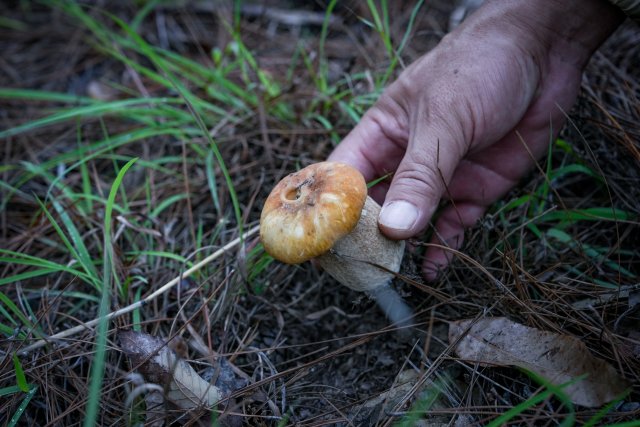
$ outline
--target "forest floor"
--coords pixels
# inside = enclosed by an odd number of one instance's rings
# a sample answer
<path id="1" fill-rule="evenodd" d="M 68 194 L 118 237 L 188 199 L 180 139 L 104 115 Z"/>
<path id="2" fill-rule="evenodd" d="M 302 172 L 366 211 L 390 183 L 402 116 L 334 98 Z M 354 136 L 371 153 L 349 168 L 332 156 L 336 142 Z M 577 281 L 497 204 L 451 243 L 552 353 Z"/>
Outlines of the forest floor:
<path id="1" fill-rule="evenodd" d="M 640 30 L 627 21 L 593 57 L 565 129 L 536 169 L 468 231 L 462 253 L 435 283 L 424 283 L 418 268 L 430 231 L 413 239 L 395 286 L 416 314 L 409 333 L 397 333 L 374 301 L 337 283 L 313 264 L 284 265 L 266 256 L 255 234 L 244 234 L 258 224 L 262 204 L 276 182 L 288 173 L 325 158 L 405 65 L 434 47 L 449 30 L 453 7 L 448 1 L 341 1 L 332 9 L 323 2 L 255 1 L 262 6 L 227 2 L 100 2 L 96 5 L 62 0 L 46 2 L 4 2 L 0 7 L 0 422 L 4 425 L 244 425 L 452 425 L 631 425 L 640 418 L 640 71 Z M 448 328 L 458 320 L 504 319 L 581 342 L 583 351 L 566 350 L 567 365 L 587 355 L 609 365 L 631 388 L 603 407 L 585 407 L 523 366 L 490 366 L 460 357 Z M 222 390 L 224 398 L 214 410 L 180 408 L 166 392 L 173 367 L 165 371 L 152 352 L 137 360 L 131 355 L 145 335 L 154 336 Z M 132 304 L 139 304 L 122 315 L 86 324 Z M 77 332 L 61 338 L 53 335 L 80 326 Z"/>

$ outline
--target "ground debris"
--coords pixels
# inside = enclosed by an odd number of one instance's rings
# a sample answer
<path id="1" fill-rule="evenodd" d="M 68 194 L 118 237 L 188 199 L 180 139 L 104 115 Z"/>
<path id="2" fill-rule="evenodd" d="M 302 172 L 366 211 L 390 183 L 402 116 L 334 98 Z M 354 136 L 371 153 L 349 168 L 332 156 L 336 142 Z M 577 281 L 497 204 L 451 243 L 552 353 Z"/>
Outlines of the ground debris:
<path id="1" fill-rule="evenodd" d="M 455 350 L 456 354 L 463 359 L 479 363 L 483 365 L 517 366 L 536 373 L 556 385 L 572 382 L 562 389 L 574 403 L 588 407 L 597 407 L 613 400 L 623 394 L 629 385 L 610 364 L 591 355 L 584 343 L 573 337 L 544 331 L 513 322 L 503 317 L 481 319 L 477 321 L 470 319 L 450 323 L 449 342 L 456 343 Z"/>
<path id="2" fill-rule="evenodd" d="M 359 405 L 353 407 L 351 420 L 354 425 L 363 426 L 372 426 L 379 425 L 390 416 L 397 415 L 410 411 L 414 403 L 429 400 L 429 409 L 447 409 L 447 405 L 440 396 L 439 390 L 433 395 L 427 395 L 426 391 L 432 391 L 438 389 L 431 381 L 421 382 L 420 373 L 414 370 L 405 370 L 398 373 L 391 388 Z M 423 422 L 430 426 L 446 426 L 451 420 L 451 415 L 429 415 L 427 411 L 418 416 L 419 420 L 415 420 L 416 423 Z"/>
<path id="3" fill-rule="evenodd" d="M 547 159 L 527 178 L 466 232 L 463 252 L 435 283 L 422 283 L 422 264 L 428 233 L 414 238 L 395 286 L 416 311 L 411 336 L 418 344 L 397 337 L 374 300 L 341 287 L 313 265 L 288 266 L 270 260 L 255 241 L 246 240 L 241 251 L 222 250 L 222 255 L 190 278 L 183 273 L 191 265 L 231 241 L 258 220 L 267 189 L 285 173 L 325 158 L 397 74 L 444 38 L 453 10 L 467 1 L 337 2 L 330 12 L 326 2 L 267 1 L 239 2 L 101 2 L 97 10 L 88 2 L 2 2 L 0 132 L 4 132 L 0 185 L 1 316 L 0 354 L 18 353 L 32 395 L 18 390 L 9 356 L 0 389 L 16 391 L 0 398 L 0 425 L 21 413 L 20 425 L 77 425 L 85 421 L 88 402 L 100 401 L 99 425 L 214 425 L 201 411 L 180 409 L 166 398 L 168 370 L 155 384 L 119 350 L 115 332 L 136 322 L 170 349 L 208 384 L 215 383 L 224 398 L 215 407 L 220 425 L 385 425 L 448 426 L 485 425 L 538 393 L 531 379 L 511 368 L 481 369 L 456 361 L 446 344 L 449 322 L 487 312 L 532 326 L 555 325 L 584 342 L 590 353 L 608 360 L 636 386 L 633 393 L 590 424 L 619 424 L 639 418 L 640 348 L 638 281 L 640 274 L 640 118 L 639 30 L 629 19 L 595 54 L 584 74 L 579 102 L 570 112 L 560 139 L 550 144 Z M 176 287 L 110 321 L 109 342 L 102 388 L 96 393 L 89 391 L 95 346 L 92 322 L 97 323 L 103 270 L 105 202 L 111 186 L 126 160 L 141 158 L 125 176 L 114 206 L 113 309 L 153 296 L 168 280 L 180 277 Z M 598 410 L 547 403 L 517 415 L 510 425 L 587 423 Z M 591 207 L 623 209 L 622 216 L 610 221 L 548 221 L 541 211 Z M 420 374 L 411 391 L 399 379 L 406 371 Z M 442 392 L 431 407 L 418 405 L 433 388 Z M 546 237 L 556 229 L 571 236 L 570 242 Z M 377 8 L 384 28 L 378 28 L 372 10 Z M 75 329 L 74 337 L 57 335 Z M 150 362 L 156 354 L 137 357 Z M 242 222 L 233 215 L 239 206 Z"/>
<path id="4" fill-rule="evenodd" d="M 211 407 L 221 400 L 222 394 L 218 388 L 204 380 L 189 364 L 178 358 L 174 352 L 168 348 L 165 342 L 161 339 L 144 333 L 132 331 L 124 331 L 119 333 L 119 337 L 122 349 L 129 358 L 133 369 L 140 371 L 148 381 L 162 385 L 165 389 L 165 396 L 168 401 L 182 409 L 189 410 L 201 407 Z"/>

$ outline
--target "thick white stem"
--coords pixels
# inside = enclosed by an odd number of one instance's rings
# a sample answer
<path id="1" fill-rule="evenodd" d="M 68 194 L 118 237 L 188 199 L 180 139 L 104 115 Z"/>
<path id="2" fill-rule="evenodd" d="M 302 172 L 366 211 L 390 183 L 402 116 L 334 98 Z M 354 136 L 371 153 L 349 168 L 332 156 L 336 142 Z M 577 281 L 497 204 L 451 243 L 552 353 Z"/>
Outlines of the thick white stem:
<path id="1" fill-rule="evenodd" d="M 386 269 L 394 273 L 399 272 L 406 242 L 390 240 L 379 231 L 377 220 L 381 208 L 373 199 L 367 197 L 359 222 L 353 231 L 336 242 L 329 252 L 316 258 L 320 265 L 333 277 L 345 286 L 358 291 L 371 292 L 380 287 L 389 284 L 395 275 L 385 270 Z"/>

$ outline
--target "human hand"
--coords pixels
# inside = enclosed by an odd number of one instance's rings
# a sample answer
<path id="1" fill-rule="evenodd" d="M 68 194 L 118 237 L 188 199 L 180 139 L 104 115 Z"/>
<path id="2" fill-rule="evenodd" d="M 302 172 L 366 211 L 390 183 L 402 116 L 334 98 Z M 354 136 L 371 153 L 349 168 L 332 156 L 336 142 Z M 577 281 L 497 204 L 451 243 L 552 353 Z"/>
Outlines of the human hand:
<path id="1" fill-rule="evenodd" d="M 582 71 L 592 53 L 623 19 L 623 14 L 603 0 L 497 0 L 486 3 L 434 49 L 407 68 L 330 155 L 329 160 L 345 162 L 357 167 L 368 181 L 395 170 L 391 184 L 380 183 L 371 190 L 371 196 L 379 202 L 385 201 L 378 221 L 381 229 L 389 238 L 402 239 L 414 236 L 425 228 L 442 198 L 450 201 L 438 217 L 432 242 L 458 249 L 463 244 L 464 228 L 473 225 L 491 204 L 512 188 L 546 150 L 550 139 L 555 137 L 577 95 Z M 452 257 L 449 251 L 429 246 L 423 266 L 423 274 L 432 281 Z"/>

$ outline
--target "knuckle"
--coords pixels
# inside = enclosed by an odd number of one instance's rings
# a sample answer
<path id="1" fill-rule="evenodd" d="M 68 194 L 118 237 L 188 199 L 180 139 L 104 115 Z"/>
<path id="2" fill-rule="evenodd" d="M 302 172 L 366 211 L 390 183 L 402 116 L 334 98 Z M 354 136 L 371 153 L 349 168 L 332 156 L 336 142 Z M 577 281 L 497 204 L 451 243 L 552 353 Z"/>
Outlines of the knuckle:
<path id="1" fill-rule="evenodd" d="M 424 203 L 434 204 L 439 202 L 445 185 L 442 174 L 432 162 L 424 162 L 408 161 L 404 169 L 396 173 L 396 189 L 405 196 L 420 200 Z"/>
<path id="2" fill-rule="evenodd" d="M 478 115 L 470 101 L 464 97 L 455 97 L 447 103 L 441 100 L 433 102 L 428 120 L 435 131 L 440 137 L 436 143 L 442 144 L 442 149 L 453 150 L 460 159 L 467 154 L 471 141 L 474 139 L 476 119 Z"/>

